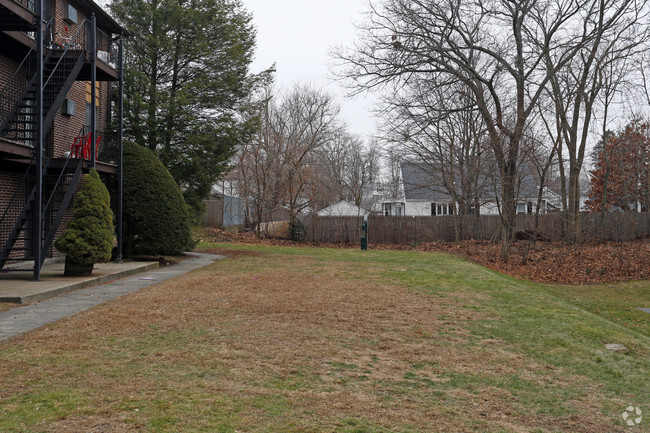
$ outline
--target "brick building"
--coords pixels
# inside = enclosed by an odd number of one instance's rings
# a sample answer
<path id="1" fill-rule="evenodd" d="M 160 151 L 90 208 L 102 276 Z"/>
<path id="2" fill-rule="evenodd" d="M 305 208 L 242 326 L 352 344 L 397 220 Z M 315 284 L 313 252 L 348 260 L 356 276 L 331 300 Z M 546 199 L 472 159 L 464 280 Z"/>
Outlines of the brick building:
<path id="1" fill-rule="evenodd" d="M 124 29 L 92 0 L 0 0 L 0 269 L 6 268 L 8 264 L 23 261 L 34 262 L 34 278 L 39 280 L 41 267 L 46 257 L 57 255 L 52 243 L 64 227 L 75 192 L 84 173 L 95 167 L 103 177 L 120 176 L 122 124 L 122 75 L 120 70 Z M 121 225 L 121 217 L 118 211 L 116 224 Z"/>

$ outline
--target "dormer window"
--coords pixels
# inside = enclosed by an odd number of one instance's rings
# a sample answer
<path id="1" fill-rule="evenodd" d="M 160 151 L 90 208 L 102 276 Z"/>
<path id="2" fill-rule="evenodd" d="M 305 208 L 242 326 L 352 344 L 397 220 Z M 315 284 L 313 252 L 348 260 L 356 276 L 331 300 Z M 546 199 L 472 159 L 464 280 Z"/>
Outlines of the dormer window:
<path id="1" fill-rule="evenodd" d="M 77 24 L 78 20 L 77 13 L 77 9 L 73 7 L 73 6 L 69 4 L 65 4 L 64 7 L 64 21 L 70 24 Z"/>

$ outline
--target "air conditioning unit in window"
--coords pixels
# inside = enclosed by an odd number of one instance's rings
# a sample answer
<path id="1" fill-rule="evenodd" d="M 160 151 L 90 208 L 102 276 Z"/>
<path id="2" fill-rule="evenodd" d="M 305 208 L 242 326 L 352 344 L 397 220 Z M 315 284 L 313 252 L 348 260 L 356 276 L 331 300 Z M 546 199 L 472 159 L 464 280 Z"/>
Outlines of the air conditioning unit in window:
<path id="1" fill-rule="evenodd" d="M 69 99 L 65 99 L 63 106 L 63 114 L 69 116 L 74 116 L 76 113 L 76 105 L 75 101 Z"/>
<path id="2" fill-rule="evenodd" d="M 77 9 L 73 7 L 73 6 L 69 4 L 65 4 L 64 9 L 64 21 L 65 21 L 70 24 L 77 24 L 78 20 L 77 15 Z"/>

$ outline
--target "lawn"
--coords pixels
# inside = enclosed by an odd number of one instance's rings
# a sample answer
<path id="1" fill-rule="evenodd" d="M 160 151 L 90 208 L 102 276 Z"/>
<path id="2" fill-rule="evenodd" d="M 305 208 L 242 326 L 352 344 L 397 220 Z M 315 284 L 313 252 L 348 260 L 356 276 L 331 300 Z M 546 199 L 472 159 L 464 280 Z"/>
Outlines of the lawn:
<path id="1" fill-rule="evenodd" d="M 650 432 L 650 411 L 647 380 L 650 375 L 650 317 L 634 308 L 650 306 L 650 291 L 647 281 L 594 286 L 549 286 L 515 279 L 448 255 L 432 253 L 203 244 L 200 248 L 227 250 L 230 257 L 211 266 L 115 300 L 0 345 L 0 431 L 15 432 L 463 432 Z M 638 426 L 627 427 L 620 414 L 631 404 L 648 414 Z M 605 343 L 621 343 L 628 349 L 624 354 L 605 350 Z"/>

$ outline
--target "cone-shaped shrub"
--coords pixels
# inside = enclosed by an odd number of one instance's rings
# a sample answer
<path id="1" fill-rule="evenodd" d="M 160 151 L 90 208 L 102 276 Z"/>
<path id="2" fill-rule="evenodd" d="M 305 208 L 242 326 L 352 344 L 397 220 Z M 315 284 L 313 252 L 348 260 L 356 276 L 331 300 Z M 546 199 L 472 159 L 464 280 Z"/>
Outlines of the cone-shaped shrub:
<path id="1" fill-rule="evenodd" d="M 169 172 L 151 150 L 132 142 L 124 142 L 123 210 L 123 216 L 125 247 L 125 255 L 138 254 L 163 254 L 175 255 L 193 248 L 190 217 L 181 190 Z"/>
<path id="2" fill-rule="evenodd" d="M 69 223 L 67 228 L 55 242 L 56 249 L 67 254 L 67 260 L 82 265 L 90 265 L 96 263 L 106 262 L 110 260 L 114 237 L 113 215 L 110 206 L 110 198 L 108 190 L 102 182 L 96 170 L 92 169 L 85 177 L 81 188 L 77 194 L 73 208 L 73 218 Z"/>

